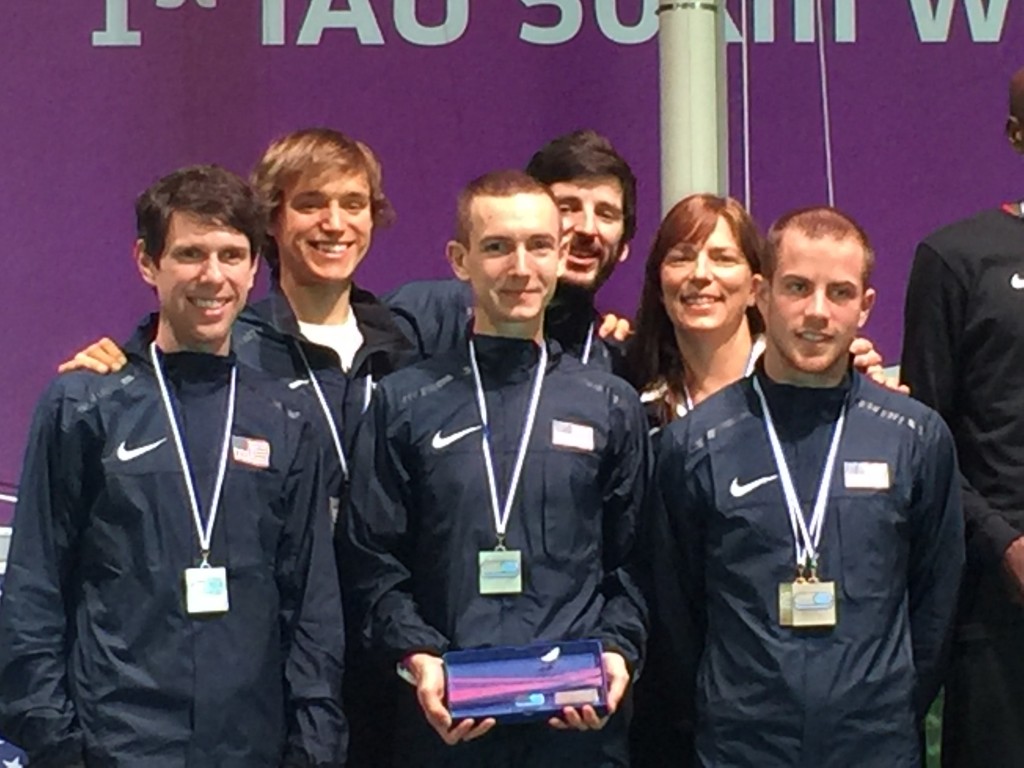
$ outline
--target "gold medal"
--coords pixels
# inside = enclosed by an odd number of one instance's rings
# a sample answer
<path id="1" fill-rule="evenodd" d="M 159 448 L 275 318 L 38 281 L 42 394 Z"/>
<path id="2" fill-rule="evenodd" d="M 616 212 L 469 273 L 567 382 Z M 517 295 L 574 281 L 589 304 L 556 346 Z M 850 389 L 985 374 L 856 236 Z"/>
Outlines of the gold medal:
<path id="1" fill-rule="evenodd" d="M 781 626 L 797 628 L 833 628 L 837 622 L 835 581 L 820 581 L 813 576 L 809 579 L 798 577 L 795 581 L 779 584 L 779 621 Z"/>

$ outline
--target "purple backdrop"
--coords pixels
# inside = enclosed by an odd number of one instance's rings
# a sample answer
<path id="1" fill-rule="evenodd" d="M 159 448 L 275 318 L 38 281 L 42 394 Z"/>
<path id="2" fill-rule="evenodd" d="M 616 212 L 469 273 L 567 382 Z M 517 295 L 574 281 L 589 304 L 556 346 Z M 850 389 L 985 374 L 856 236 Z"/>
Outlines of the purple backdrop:
<path id="1" fill-rule="evenodd" d="M 536 147 L 563 131 L 589 125 L 609 135 L 640 177 L 640 226 L 633 256 L 601 294 L 601 305 L 628 313 L 634 309 L 644 255 L 658 218 L 658 88 L 652 0 L 371 0 L 249 0 L 61 0 L 10 0 L 2 5 L 5 65 L 0 72 L 0 141 L 7 161 L 0 192 L 0 218 L 7 232 L 0 292 L 4 369 L 0 376 L 0 482 L 15 483 L 32 406 L 60 359 L 103 333 L 123 338 L 152 301 L 130 264 L 133 197 L 158 176 L 182 164 L 213 160 L 244 174 L 270 138 L 298 127 L 326 123 L 369 141 L 384 159 L 387 191 L 400 215 L 394 228 L 380 233 L 360 276 L 364 286 L 383 291 L 400 280 L 446 274 L 441 250 L 450 230 L 454 196 L 466 179 L 494 167 L 522 166 Z M 899 354 L 902 290 L 915 241 L 939 224 L 1021 193 L 1013 182 L 1020 169 L 1002 137 L 1007 77 L 1021 61 L 1011 48 L 1024 32 L 1024 9 L 1005 0 L 920 0 L 873 2 L 825 0 L 837 201 L 862 221 L 878 244 L 881 300 L 869 330 L 889 359 Z M 824 201 L 825 187 L 817 49 L 809 39 L 811 0 L 751 0 L 751 135 L 754 215 L 764 224 L 790 207 Z M 739 45 L 730 45 L 733 190 L 741 192 Z M 426 27 L 448 19 L 454 42 L 431 46 L 404 21 L 412 8 Z M 121 8 L 127 8 L 127 24 L 117 31 Z M 738 22 L 740 2 L 731 0 L 729 8 Z M 0 523 L 10 508 L 0 504 Z"/>

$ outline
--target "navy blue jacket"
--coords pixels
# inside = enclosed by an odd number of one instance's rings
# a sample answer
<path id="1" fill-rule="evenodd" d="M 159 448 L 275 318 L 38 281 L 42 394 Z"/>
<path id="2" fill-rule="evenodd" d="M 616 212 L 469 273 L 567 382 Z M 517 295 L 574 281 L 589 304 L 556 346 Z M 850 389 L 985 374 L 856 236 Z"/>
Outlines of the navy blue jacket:
<path id="1" fill-rule="evenodd" d="M 412 652 L 523 644 L 541 640 L 596 638 L 637 666 L 646 634 L 646 605 L 628 568 L 634 553 L 635 532 L 649 465 L 649 448 L 642 406 L 628 383 L 562 354 L 552 341 L 548 369 L 521 481 L 508 525 L 507 547 L 522 551 L 524 586 L 519 596 L 480 596 L 478 589 L 478 552 L 495 548 L 496 534 L 482 454 L 480 420 L 467 346 L 395 373 L 379 385 L 368 417 L 358 426 L 352 471 L 362 479 L 352 489 L 340 564 L 355 588 L 365 643 L 389 653 L 392 664 Z M 499 498 L 505 499 L 539 354 L 537 345 L 529 341 L 477 336 L 476 347 L 487 400 Z M 399 732 L 400 757 L 436 765 L 430 752 L 441 740 L 426 728 L 410 689 L 403 704 L 407 721 Z M 626 741 L 622 717 L 602 735 L 578 742 L 562 737 L 551 749 L 567 749 L 586 761 L 616 739 Z M 492 764 L 493 749 L 510 759 L 500 739 L 484 739 L 447 758 L 459 765 Z M 548 725 L 522 732 L 519 747 L 546 742 Z M 578 447 L 565 446 L 558 428 L 574 433 Z M 620 765 L 596 754 L 591 765 Z"/>
<path id="2" fill-rule="evenodd" d="M 345 567 L 351 567 L 365 613 L 363 626 L 366 641 L 385 647 L 396 660 L 413 651 L 523 644 L 538 640 L 595 637 L 620 650 L 630 662 L 638 662 L 645 633 L 645 605 L 625 567 L 633 552 L 636 523 L 647 472 L 649 451 L 643 412 L 635 393 L 623 381 L 564 356 L 553 343 L 538 414 L 507 534 L 509 548 L 523 550 L 524 593 L 509 597 L 483 597 L 478 594 L 477 553 L 495 548 L 495 533 L 478 429 L 449 444 L 444 438 L 480 424 L 467 347 L 408 368 L 382 381 L 371 407 L 372 416 L 361 423 L 356 440 L 353 469 L 366 479 L 352 489 Z M 533 342 L 477 336 L 478 355 L 488 404 L 499 495 L 504 497 L 520 435 L 539 350 Z M 553 434 L 556 420 L 593 435 L 593 451 L 560 446 Z"/>
<path id="3" fill-rule="evenodd" d="M 382 377 L 418 359 L 418 352 L 396 324 L 396 316 L 367 292 L 354 286 L 350 296 L 351 308 L 364 341 L 354 358 L 350 372 L 344 372 L 335 351 L 304 339 L 293 311 L 279 288 L 273 285 L 269 297 L 245 309 L 235 324 L 234 344 L 241 361 L 283 380 L 308 403 L 324 455 L 325 470 L 333 517 L 344 507 L 347 487 L 326 418 L 312 388 L 300 348 L 319 382 L 336 425 L 351 470 L 352 440 L 356 426 L 369 404 L 372 389 Z M 392 741 L 392 712 L 397 684 L 390 669 L 374 654 L 362 649 L 353 631 L 358 629 L 357 622 L 348 621 L 349 639 L 346 650 L 343 702 L 350 729 L 349 762 L 358 768 L 389 765 L 387 752 L 378 745 Z M 347 581 L 342 581 L 342 591 L 347 593 Z M 350 606 L 345 594 L 346 614 Z"/>
<path id="4" fill-rule="evenodd" d="M 381 298 L 396 315 L 396 320 L 406 335 L 417 347 L 423 359 L 462 348 L 465 344 L 472 314 L 473 296 L 469 284 L 456 279 L 416 281 L 407 283 Z M 624 375 L 625 363 L 623 346 L 613 339 L 599 339 L 597 331 L 602 321 L 594 306 L 592 293 L 560 283 L 545 316 L 546 335 L 557 342 L 564 352 L 581 360 L 587 347 L 588 335 L 593 334 L 588 366 Z"/>
<path id="5" fill-rule="evenodd" d="M 835 421 L 844 402 L 849 402 L 846 426 L 837 457 L 821 542 L 821 579 L 836 582 L 838 622 L 831 630 L 781 628 L 778 613 L 778 585 L 794 579 L 794 542 L 777 472 L 751 378 L 731 385 L 662 431 L 653 486 L 651 515 L 659 618 L 669 630 L 682 688 L 691 690 L 696 673 L 697 743 L 700 764 L 708 766 L 845 766 L 897 768 L 919 766 L 918 722 L 940 686 L 964 557 L 960 491 L 953 440 L 941 417 L 923 405 L 852 374 L 844 386 L 827 390 L 776 385 L 758 372 L 808 521 Z M 856 462 L 887 465 L 888 488 L 857 489 Z"/>
<path id="6" fill-rule="evenodd" d="M 301 412 L 285 387 L 239 365 L 237 403 L 232 435 L 266 442 L 269 466 L 260 468 L 260 458 L 232 451 L 212 541 L 211 563 L 228 568 L 230 611 L 208 619 L 187 615 L 183 599 L 183 570 L 198 564 L 199 546 L 179 464 L 152 368 L 142 350 L 129 349 L 129 364 L 117 374 L 73 373 L 56 378 L 38 404 L 29 441 L 0 617 L 0 732 L 26 749 L 34 765 L 152 766 L 335 766 L 343 748 L 345 728 L 339 704 L 344 636 L 321 465 L 307 414 Z M 166 357 L 167 379 L 180 416 L 201 507 L 209 503 L 222 432 L 230 359 L 184 353 Z"/>
<path id="7" fill-rule="evenodd" d="M 343 496 L 343 480 L 340 462 L 331 439 L 326 420 L 310 386 L 306 369 L 298 350 L 300 346 L 322 388 L 347 454 L 350 450 L 355 426 L 368 406 L 373 386 L 384 376 L 418 359 L 416 350 L 396 322 L 392 313 L 371 294 L 356 287 L 351 288 L 351 308 L 364 341 L 354 358 L 349 372 L 343 372 L 337 352 L 304 339 L 293 311 L 279 288 L 273 286 L 267 298 L 244 309 L 234 326 L 233 345 L 240 361 L 285 382 L 313 402 L 317 431 L 328 448 L 325 452 L 326 485 L 336 499 Z"/>

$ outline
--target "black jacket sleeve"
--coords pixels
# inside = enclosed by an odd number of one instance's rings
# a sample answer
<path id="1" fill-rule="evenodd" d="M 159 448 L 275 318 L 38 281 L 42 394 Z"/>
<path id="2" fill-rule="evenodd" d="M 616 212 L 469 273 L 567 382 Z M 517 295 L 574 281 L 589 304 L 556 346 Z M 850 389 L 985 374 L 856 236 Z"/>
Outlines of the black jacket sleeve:
<path id="1" fill-rule="evenodd" d="M 389 659 L 396 661 L 411 653 L 422 651 L 440 655 L 448 650 L 449 640 L 420 616 L 412 591 L 410 562 L 414 545 L 413 503 L 408 494 L 409 475 L 394 437 L 403 429 L 401 423 L 391 424 L 393 406 L 385 385 L 376 391 L 369 411 L 357 427 L 351 463 L 352 477 L 359 479 L 352 484 L 348 510 L 339 520 L 339 547 L 343 582 L 354 603 L 353 613 L 361 625 L 361 636 L 367 647 L 383 651 Z"/>
<path id="2" fill-rule="evenodd" d="M 418 349 L 420 357 L 424 359 L 448 352 L 455 348 L 464 340 L 473 304 L 472 294 L 468 284 L 456 279 L 415 281 L 403 285 L 381 298 L 383 302 L 393 313 L 395 321 L 404 334 Z"/>
<path id="3" fill-rule="evenodd" d="M 915 476 L 910 515 L 912 530 L 908 577 L 909 609 L 914 663 L 918 680 L 917 698 L 918 716 L 922 718 L 942 685 L 965 556 L 961 492 L 955 447 L 951 434 L 941 419 L 934 415 L 925 428 L 924 440 L 919 447 L 919 466 Z"/>
<path id="4" fill-rule="evenodd" d="M 72 578 L 75 568 L 77 531 L 89 507 L 87 480 L 100 470 L 90 465 L 90 457 L 95 457 L 95 438 L 90 409 L 79 410 L 67 397 L 58 378 L 36 408 L 24 462 L 0 615 L 0 733 L 25 750 L 34 766 L 68 766 L 82 762 L 83 739 L 67 684 L 67 666 L 74 624 Z"/>
<path id="5" fill-rule="evenodd" d="M 957 422 L 959 393 L 957 383 L 964 363 L 963 336 L 968 295 L 963 275 L 957 274 L 943 257 L 927 243 L 921 243 L 917 249 L 908 284 L 904 316 L 904 344 L 901 365 L 901 378 L 910 388 L 912 396 L 936 410 L 950 425 Z M 1021 533 L 1001 514 L 990 506 L 984 497 L 963 479 L 963 501 L 967 539 L 972 555 L 991 565 L 1000 563 L 1006 549 Z"/>
<path id="6" fill-rule="evenodd" d="M 297 450 L 287 476 L 283 498 L 285 525 L 278 551 L 276 576 L 281 597 L 280 614 L 286 652 L 284 673 L 288 730 L 284 764 L 288 766 L 334 766 L 343 764 L 347 741 L 347 728 L 340 704 L 344 643 L 342 608 L 332 545 L 327 494 L 323 485 L 322 464 L 312 427 L 305 422 L 299 435 Z"/>
<path id="7" fill-rule="evenodd" d="M 696 477 L 687 464 L 686 443 L 673 436 L 680 427 L 659 433 L 655 471 L 648 491 L 644 514 L 643 545 L 647 593 L 651 604 L 650 660 L 637 692 L 638 716 L 645 720 L 635 726 L 638 733 L 643 733 L 647 748 L 659 756 L 651 764 L 662 764 L 664 755 L 673 755 L 678 765 L 687 766 L 693 762 L 696 711 L 695 698 L 696 672 L 705 637 L 703 508 L 699 506 Z"/>
<path id="8" fill-rule="evenodd" d="M 697 666 L 702 653 L 706 631 L 705 560 L 705 523 L 708 513 L 701 486 L 702 467 L 687 453 L 688 436 L 684 430 L 675 427 L 662 434 L 647 511 L 651 528 L 650 535 L 654 601 L 657 613 L 655 624 L 665 635 L 665 645 L 675 662 L 682 703 L 688 712 L 692 710 L 690 696 L 694 689 Z"/>
<path id="9" fill-rule="evenodd" d="M 608 471 L 603 493 L 603 561 L 604 577 L 601 589 L 605 599 L 601 617 L 601 639 L 607 649 L 620 651 L 634 669 L 639 667 L 647 637 L 648 617 L 647 605 L 635 575 L 634 559 L 640 555 L 637 545 L 637 531 L 650 470 L 650 448 L 644 411 L 638 399 L 630 392 L 630 397 L 620 399 L 611 412 L 610 449 L 604 461 Z"/>

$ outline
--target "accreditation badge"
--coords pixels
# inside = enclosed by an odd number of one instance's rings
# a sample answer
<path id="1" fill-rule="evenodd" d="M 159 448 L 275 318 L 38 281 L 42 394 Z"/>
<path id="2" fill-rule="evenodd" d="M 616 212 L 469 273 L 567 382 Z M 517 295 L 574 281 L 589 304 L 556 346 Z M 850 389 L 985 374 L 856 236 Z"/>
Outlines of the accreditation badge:
<path id="1" fill-rule="evenodd" d="M 191 615 L 205 615 L 225 613 L 229 610 L 229 604 L 226 568 L 222 567 L 201 566 L 185 569 L 185 592 L 187 612 Z"/>
<path id="2" fill-rule="evenodd" d="M 835 582 L 800 579 L 792 582 L 786 582 L 779 585 L 779 620 L 781 626 L 796 628 L 833 628 L 837 622 Z"/>
<path id="3" fill-rule="evenodd" d="M 521 550 L 502 550 L 482 551 L 478 553 L 479 573 L 479 590 L 481 595 L 497 595 L 520 594 L 522 590 L 522 565 Z"/>

